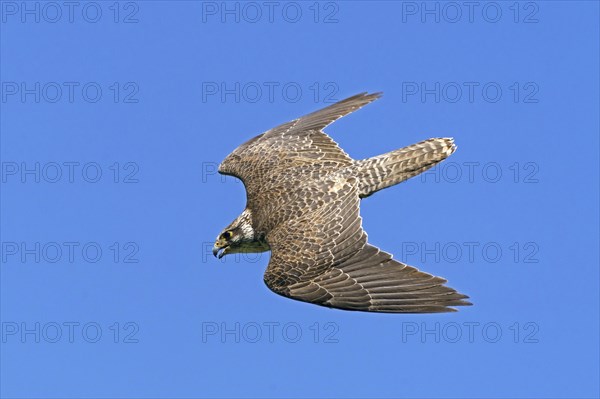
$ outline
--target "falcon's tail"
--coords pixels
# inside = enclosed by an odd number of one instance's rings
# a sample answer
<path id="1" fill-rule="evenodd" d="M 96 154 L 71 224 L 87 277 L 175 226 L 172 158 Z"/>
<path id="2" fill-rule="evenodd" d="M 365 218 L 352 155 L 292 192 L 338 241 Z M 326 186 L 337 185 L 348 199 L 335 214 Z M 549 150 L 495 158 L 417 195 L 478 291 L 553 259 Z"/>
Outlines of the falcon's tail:
<path id="1" fill-rule="evenodd" d="M 360 184 L 359 193 L 362 198 L 366 197 L 380 190 L 391 186 L 397 184 L 421 173 L 432 167 L 446 158 L 456 150 L 456 146 L 451 138 L 432 138 L 385 154 L 359 161 L 357 161 L 358 167 L 358 177 Z"/>

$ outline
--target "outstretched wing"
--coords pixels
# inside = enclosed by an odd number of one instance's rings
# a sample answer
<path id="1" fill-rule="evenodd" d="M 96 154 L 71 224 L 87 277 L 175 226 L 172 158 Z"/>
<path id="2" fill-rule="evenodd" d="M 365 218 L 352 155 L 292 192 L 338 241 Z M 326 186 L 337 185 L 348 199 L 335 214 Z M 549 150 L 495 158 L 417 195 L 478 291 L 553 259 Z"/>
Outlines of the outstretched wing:
<path id="1" fill-rule="evenodd" d="M 294 299 L 340 309 L 377 312 L 404 313 L 435 313 L 456 311 L 450 306 L 459 306 L 472 305 L 464 299 L 469 298 L 444 285 L 445 279 L 434 276 L 392 259 L 392 256 L 371 245 L 366 245 L 350 259 L 340 265 L 330 268 L 325 272 L 315 277 L 294 283 L 286 287 L 277 287 L 274 291 L 280 294 Z"/>
<path id="2" fill-rule="evenodd" d="M 315 196 L 307 199 L 305 210 L 300 217 L 287 220 L 272 230 L 266 237 L 273 252 L 264 279 L 268 287 L 276 293 L 298 300 L 341 309 L 380 312 L 415 313 L 426 313 L 455 311 L 450 306 L 470 305 L 465 296 L 443 285 L 447 280 L 419 271 L 415 268 L 394 260 L 392 256 L 367 243 L 367 236 L 362 227 L 359 212 L 358 180 L 353 178 L 326 181 L 318 190 L 314 190 Z"/>
<path id="3" fill-rule="evenodd" d="M 363 92 L 340 101 L 322 109 L 306 115 L 295 120 L 281 125 L 267 132 L 267 134 L 273 135 L 284 134 L 291 134 L 299 131 L 314 130 L 321 130 L 330 124 L 344 116 L 349 114 L 361 108 L 371 102 L 381 97 L 382 93 L 379 92 L 370 94 Z"/>
<path id="4" fill-rule="evenodd" d="M 294 176 L 298 181 L 306 176 L 317 178 L 342 167 L 352 165 L 353 161 L 322 129 L 338 119 L 356 110 L 380 97 L 380 93 L 370 94 L 363 93 L 351 97 L 315 112 L 278 126 L 244 143 L 231 153 L 221 164 L 219 168 L 220 173 L 239 177 L 244 183 L 250 199 L 258 192 L 276 187 L 281 184 L 279 176 L 281 170 L 286 169 L 286 173 Z"/>

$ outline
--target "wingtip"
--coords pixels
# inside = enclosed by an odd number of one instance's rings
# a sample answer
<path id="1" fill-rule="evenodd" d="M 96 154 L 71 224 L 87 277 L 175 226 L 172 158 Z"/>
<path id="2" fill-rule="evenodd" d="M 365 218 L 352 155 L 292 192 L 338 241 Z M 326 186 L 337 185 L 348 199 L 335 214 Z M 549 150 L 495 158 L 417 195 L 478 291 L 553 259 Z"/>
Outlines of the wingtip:
<path id="1" fill-rule="evenodd" d="M 463 299 L 459 299 L 461 300 L 455 301 L 457 302 L 450 305 L 452 306 L 473 306 L 473 303 L 469 301 Z M 469 298 L 469 297 L 465 295 L 464 298 Z"/>
<path id="2" fill-rule="evenodd" d="M 383 92 L 378 92 L 370 93 L 365 91 L 354 95 L 347 98 L 341 101 L 355 100 L 360 98 L 365 99 L 369 102 L 375 101 L 377 99 L 383 96 Z"/>
<path id="3" fill-rule="evenodd" d="M 380 92 L 369 93 L 367 92 L 364 93 L 364 96 L 370 98 L 372 102 L 373 101 L 376 100 L 382 97 L 383 96 L 383 92 L 380 91 Z"/>
<path id="4" fill-rule="evenodd" d="M 460 310 L 454 307 L 455 306 L 470 306 L 474 305 L 470 302 L 466 301 L 461 301 L 461 303 L 455 303 L 449 306 L 445 307 L 445 311 L 450 313 L 454 313 L 459 311 Z"/>

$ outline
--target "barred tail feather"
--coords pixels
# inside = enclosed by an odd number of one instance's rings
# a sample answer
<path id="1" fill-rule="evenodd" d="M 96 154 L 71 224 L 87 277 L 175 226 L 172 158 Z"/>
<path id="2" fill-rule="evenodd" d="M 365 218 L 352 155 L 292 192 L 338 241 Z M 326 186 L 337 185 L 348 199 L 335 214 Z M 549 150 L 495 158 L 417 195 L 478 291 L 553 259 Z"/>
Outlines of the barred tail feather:
<path id="1" fill-rule="evenodd" d="M 452 138 L 432 138 L 391 152 L 357 162 L 358 168 L 358 177 L 360 182 L 359 193 L 361 198 L 367 197 L 378 191 L 402 182 L 423 172 L 450 156 L 457 149 Z"/>

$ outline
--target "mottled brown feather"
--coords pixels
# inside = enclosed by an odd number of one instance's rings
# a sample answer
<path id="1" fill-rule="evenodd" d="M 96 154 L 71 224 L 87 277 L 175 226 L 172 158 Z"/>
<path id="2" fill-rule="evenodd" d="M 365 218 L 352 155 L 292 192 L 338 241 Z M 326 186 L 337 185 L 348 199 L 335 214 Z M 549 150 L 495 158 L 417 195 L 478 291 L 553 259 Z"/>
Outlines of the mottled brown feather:
<path id="1" fill-rule="evenodd" d="M 421 173 L 449 156 L 456 148 L 450 138 L 430 139 L 386 154 L 360 161 L 352 160 L 322 129 L 334 121 L 379 98 L 380 94 L 361 93 L 320 110 L 278 126 L 242 144 L 221 163 L 219 172 L 243 179 L 247 193 L 247 208 L 251 214 L 253 231 L 265 237 L 272 254 L 264 279 L 268 287 L 279 294 L 299 300 L 342 309 L 381 312 L 412 313 L 455 311 L 451 306 L 469 305 L 465 296 L 444 285 L 446 281 L 392 259 L 390 255 L 368 244 L 359 212 L 360 199 Z"/>

